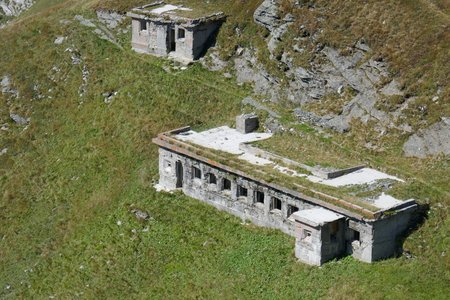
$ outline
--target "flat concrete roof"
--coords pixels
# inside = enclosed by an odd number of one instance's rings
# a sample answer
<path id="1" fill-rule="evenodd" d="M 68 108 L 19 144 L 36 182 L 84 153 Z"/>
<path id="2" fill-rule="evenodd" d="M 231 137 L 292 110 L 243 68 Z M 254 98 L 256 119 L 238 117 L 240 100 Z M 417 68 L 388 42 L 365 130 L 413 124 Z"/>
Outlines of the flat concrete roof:
<path id="1" fill-rule="evenodd" d="M 293 215 L 296 221 L 300 222 L 305 223 L 314 227 L 321 226 L 327 223 L 336 221 L 344 217 L 343 215 L 339 214 L 323 208 L 314 208 L 312 209 L 308 209 L 295 212 Z"/>
<path id="2" fill-rule="evenodd" d="M 146 5 L 134 8 L 127 15 L 134 18 L 142 18 L 162 22 L 190 22 L 194 24 L 201 23 L 208 21 L 221 20 L 225 18 L 224 12 L 218 12 L 210 11 L 204 7 L 206 6 L 193 8 L 187 7 L 182 4 L 172 4 L 162 1 L 158 1 Z"/>

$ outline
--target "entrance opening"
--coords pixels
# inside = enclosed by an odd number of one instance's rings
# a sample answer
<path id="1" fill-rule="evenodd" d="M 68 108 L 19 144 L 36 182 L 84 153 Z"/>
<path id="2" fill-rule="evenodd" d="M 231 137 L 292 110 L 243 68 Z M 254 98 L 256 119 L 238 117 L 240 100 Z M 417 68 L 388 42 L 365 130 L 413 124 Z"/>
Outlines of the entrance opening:
<path id="1" fill-rule="evenodd" d="M 168 48 L 169 52 L 173 52 L 176 51 L 176 39 L 175 30 L 174 28 L 170 28 L 168 32 Z"/>
<path id="2" fill-rule="evenodd" d="M 339 228 L 339 223 L 335 221 L 336 222 L 330 223 L 330 241 L 332 242 L 336 242 L 337 240 L 337 235 Z"/>
<path id="3" fill-rule="evenodd" d="M 177 161 L 175 166 L 176 170 L 176 188 L 182 188 L 183 186 L 183 166 L 181 162 L 182 161 Z"/>

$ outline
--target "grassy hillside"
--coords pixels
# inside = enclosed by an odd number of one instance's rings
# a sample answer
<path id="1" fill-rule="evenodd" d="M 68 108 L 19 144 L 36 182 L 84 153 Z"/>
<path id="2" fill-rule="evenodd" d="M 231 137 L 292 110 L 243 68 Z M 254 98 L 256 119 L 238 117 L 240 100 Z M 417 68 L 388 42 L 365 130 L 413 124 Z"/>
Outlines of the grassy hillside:
<path id="1" fill-rule="evenodd" d="M 257 228 L 181 194 L 156 193 L 152 186 L 157 179 L 157 148 L 149 141 L 159 132 L 188 124 L 201 128 L 233 123 L 233 117 L 241 111 L 240 100 L 251 93 L 249 88 L 236 85 L 234 81 L 195 65 L 185 70 L 173 69 L 168 61 L 134 53 L 129 48 L 129 34 L 121 34 L 118 38 L 123 50 L 104 40 L 72 19 L 78 14 L 94 19 L 93 7 L 98 7 L 98 1 L 40 1 L 35 8 L 0 32 L 0 76 L 9 75 L 20 96 L 16 100 L 0 94 L 0 125 L 6 123 L 9 130 L 0 130 L 0 150 L 8 148 L 7 153 L 0 156 L 0 298 L 266 298 L 334 298 L 444 299 L 450 293 L 449 228 L 448 207 L 450 203 L 447 177 L 450 161 L 446 158 L 423 160 L 395 160 L 399 153 L 395 144 L 382 157 L 357 148 L 366 133 L 355 131 L 353 138 L 337 136 L 327 140 L 307 127 L 298 128 L 299 136 L 288 136 L 293 143 L 301 139 L 304 144 L 328 149 L 333 158 L 339 153 L 350 159 L 367 160 L 379 167 L 395 171 L 400 177 L 416 177 L 408 193 L 419 195 L 420 202 L 432 205 L 426 222 L 406 240 L 405 246 L 413 255 L 413 260 L 402 257 L 369 265 L 347 258 L 316 268 L 297 263 L 294 256 L 294 240 L 278 231 Z M 243 27 L 245 35 L 228 43 L 260 43 L 260 38 L 244 41 L 251 33 L 264 33 L 248 21 L 258 1 L 211 1 L 210 4 L 235 15 L 222 31 L 229 34 L 236 23 Z M 31 118 L 30 126 L 15 125 L 9 118 L 10 111 Z M 134 207 L 147 211 L 153 216 L 150 221 L 138 221 L 131 212 Z M 119 2 L 123 10 L 136 4 L 131 1 L 103 1 L 113 8 Z M 117 93 L 110 103 L 105 103 L 103 93 Z M 61 46 L 53 43 L 57 36 L 68 37 Z M 80 57 L 80 64 L 73 64 L 73 57 Z M 87 79 L 87 85 L 83 80 L 83 69 Z"/>

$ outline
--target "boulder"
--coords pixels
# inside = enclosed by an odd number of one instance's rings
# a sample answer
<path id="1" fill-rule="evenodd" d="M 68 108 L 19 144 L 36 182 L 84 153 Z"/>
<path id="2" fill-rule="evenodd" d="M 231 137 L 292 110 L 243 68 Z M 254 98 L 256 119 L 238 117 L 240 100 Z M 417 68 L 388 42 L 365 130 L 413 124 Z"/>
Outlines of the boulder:
<path id="1" fill-rule="evenodd" d="M 403 147 L 404 155 L 408 157 L 412 157 L 425 158 L 428 156 L 432 156 L 441 154 L 450 155 L 450 117 L 446 117 L 441 120 L 428 128 L 420 130 L 415 134 L 411 135 L 404 145 Z"/>
<path id="2" fill-rule="evenodd" d="M 10 117 L 16 124 L 21 125 L 26 125 L 28 124 L 30 120 L 29 118 L 25 118 L 17 114 L 11 113 L 10 112 Z"/>

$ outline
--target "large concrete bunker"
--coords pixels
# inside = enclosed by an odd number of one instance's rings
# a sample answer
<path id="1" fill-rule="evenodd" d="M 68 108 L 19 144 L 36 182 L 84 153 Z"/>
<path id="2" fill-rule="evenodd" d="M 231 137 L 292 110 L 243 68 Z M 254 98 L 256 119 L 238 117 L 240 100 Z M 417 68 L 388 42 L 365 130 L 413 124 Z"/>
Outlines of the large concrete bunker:
<path id="1" fill-rule="evenodd" d="M 196 60 L 202 56 L 213 42 L 216 34 L 222 23 L 225 19 L 225 15 L 221 12 L 214 13 L 203 15 L 192 9 L 179 5 L 166 4 L 164 1 L 154 2 L 154 3 L 132 9 L 127 15 L 132 18 L 132 48 L 138 52 L 152 54 L 158 56 L 167 56 L 186 63 Z"/>
<path id="2" fill-rule="evenodd" d="M 156 188 L 167 191 L 180 190 L 187 195 L 202 201 L 261 226 L 279 229 L 296 238 L 295 255 L 300 261 L 313 265 L 320 265 L 335 258 L 350 255 L 361 261 L 370 262 L 394 256 L 398 248 L 398 244 L 411 224 L 412 216 L 417 207 L 415 200 L 399 200 L 384 194 L 370 200 L 338 197 L 320 192 L 317 186 L 324 185 L 335 186 L 351 183 L 366 184 L 372 180 L 387 178 L 402 181 L 396 177 L 368 168 L 351 168 L 330 174 L 322 174 L 313 170 L 302 174 L 298 165 L 282 165 L 282 159 L 250 145 L 250 143 L 271 138 L 271 133 L 251 132 L 257 122 L 254 115 L 244 115 L 237 118 L 237 130 L 224 126 L 200 132 L 196 132 L 187 127 L 160 134 L 153 141 L 159 148 L 159 182 Z M 305 186 L 305 182 L 310 182 L 314 188 Z M 302 184 L 298 184 L 298 178 L 303 178 Z"/>

